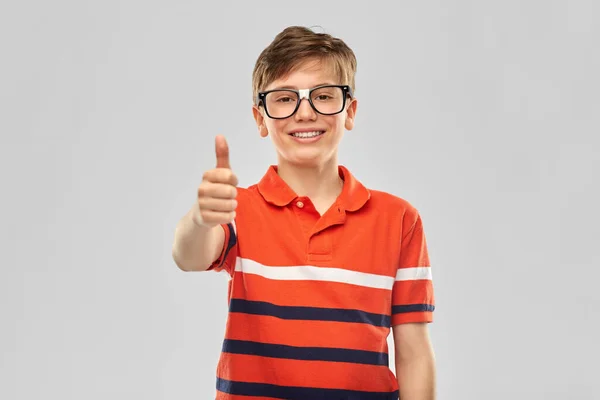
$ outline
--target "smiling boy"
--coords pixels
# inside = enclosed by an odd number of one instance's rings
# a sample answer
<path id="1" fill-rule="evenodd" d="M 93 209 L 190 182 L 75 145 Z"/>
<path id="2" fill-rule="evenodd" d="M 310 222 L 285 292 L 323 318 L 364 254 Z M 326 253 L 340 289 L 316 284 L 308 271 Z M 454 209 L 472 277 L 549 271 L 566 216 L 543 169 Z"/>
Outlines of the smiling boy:
<path id="1" fill-rule="evenodd" d="M 228 296 L 229 308 L 224 342 L 217 368 L 217 399 L 377 399 L 430 400 L 435 398 L 435 359 L 427 327 L 435 307 L 429 260 L 421 215 L 408 201 L 390 194 L 365 188 L 345 166 L 338 164 L 338 147 L 345 130 L 353 130 L 358 101 L 354 96 L 356 61 L 353 51 L 340 39 L 301 27 L 288 27 L 258 56 L 253 75 L 253 114 L 261 137 L 270 137 L 277 152 L 277 165 L 270 165 L 259 183 L 241 189 L 229 161 L 229 149 L 224 137 L 216 136 L 216 167 L 205 173 L 192 209 L 178 222 L 173 245 L 173 259 L 183 271 L 225 271 L 230 275 Z M 393 331 L 396 375 L 389 369 L 387 337 Z"/>

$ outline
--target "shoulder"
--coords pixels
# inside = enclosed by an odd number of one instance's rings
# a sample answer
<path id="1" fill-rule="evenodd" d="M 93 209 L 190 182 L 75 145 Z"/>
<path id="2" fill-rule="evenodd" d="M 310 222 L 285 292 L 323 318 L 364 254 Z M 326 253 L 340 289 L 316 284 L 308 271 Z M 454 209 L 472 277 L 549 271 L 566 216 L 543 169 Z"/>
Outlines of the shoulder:
<path id="1" fill-rule="evenodd" d="M 404 226 L 409 225 L 413 225 L 420 218 L 418 209 L 413 203 L 404 197 L 370 187 L 359 179 L 352 175 L 347 167 L 343 167 L 358 184 L 368 191 L 369 195 L 366 205 L 366 209 L 368 214 L 386 218 L 390 224 L 396 224 L 400 223 Z"/>
<path id="2" fill-rule="evenodd" d="M 400 214 L 404 216 L 416 216 L 419 212 L 415 206 L 408 200 L 402 197 L 384 191 L 372 189 L 368 189 L 370 193 L 370 197 L 369 202 L 374 206 L 378 208 L 384 208 L 396 214 Z"/>
<path id="3" fill-rule="evenodd" d="M 383 214 L 383 217 L 390 226 L 394 226 L 401 227 L 400 234 L 403 235 L 407 232 L 411 231 L 414 227 L 422 224 L 420 212 L 414 204 L 405 198 L 384 191 L 369 189 L 371 196 L 369 202 L 369 208 L 379 214 Z"/>

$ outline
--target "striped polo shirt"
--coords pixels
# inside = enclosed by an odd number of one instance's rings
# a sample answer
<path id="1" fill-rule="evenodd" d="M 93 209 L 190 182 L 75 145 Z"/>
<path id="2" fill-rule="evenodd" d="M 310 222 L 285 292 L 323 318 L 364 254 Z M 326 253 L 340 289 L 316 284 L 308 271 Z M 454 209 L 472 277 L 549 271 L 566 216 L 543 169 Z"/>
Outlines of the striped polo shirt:
<path id="1" fill-rule="evenodd" d="M 300 399 L 321 400 L 345 399 L 376 400 L 398 400 L 398 380 L 389 367 L 389 350 L 386 342 L 392 326 L 403 323 L 432 321 L 434 298 L 427 247 L 420 214 L 407 201 L 384 192 L 366 189 L 344 166 L 337 167 L 344 186 L 335 203 L 321 217 L 308 197 L 299 196 L 279 177 L 276 165 L 271 165 L 260 182 L 247 188 L 238 188 L 238 209 L 234 223 L 222 226 L 225 232 L 225 244 L 219 257 L 209 269 L 229 273 L 228 310 L 225 337 L 217 369 L 216 400 Z"/>

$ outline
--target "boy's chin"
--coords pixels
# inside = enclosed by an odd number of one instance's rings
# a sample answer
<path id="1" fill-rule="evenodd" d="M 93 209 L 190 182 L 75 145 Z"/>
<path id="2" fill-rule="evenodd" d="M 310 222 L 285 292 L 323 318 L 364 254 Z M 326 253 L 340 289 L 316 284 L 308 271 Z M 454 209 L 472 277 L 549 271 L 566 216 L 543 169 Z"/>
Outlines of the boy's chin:
<path id="1" fill-rule="evenodd" d="M 332 156 L 328 154 L 324 154 L 321 152 L 299 152 L 295 154 L 290 157 L 282 159 L 287 163 L 299 167 L 306 168 L 319 167 L 326 164 L 332 160 Z"/>

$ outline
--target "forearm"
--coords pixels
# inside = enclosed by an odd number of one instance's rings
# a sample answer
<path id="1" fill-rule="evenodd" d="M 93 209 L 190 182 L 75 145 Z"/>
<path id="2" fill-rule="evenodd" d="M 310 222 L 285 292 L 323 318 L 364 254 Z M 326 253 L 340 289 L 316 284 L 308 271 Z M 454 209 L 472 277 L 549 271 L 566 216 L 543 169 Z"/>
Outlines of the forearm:
<path id="1" fill-rule="evenodd" d="M 180 269 L 186 271 L 203 271 L 209 268 L 212 263 L 219 255 L 224 242 L 224 234 L 222 228 L 218 225 L 211 228 L 198 226 L 191 218 L 191 212 L 188 212 L 178 223 L 175 232 L 175 236 L 172 248 L 172 255 L 175 262 Z"/>
<path id="2" fill-rule="evenodd" d="M 396 373 L 400 390 L 400 400 L 435 400 L 436 396 L 436 380 L 435 361 L 433 353 L 405 360 L 401 359 L 396 362 Z"/>

